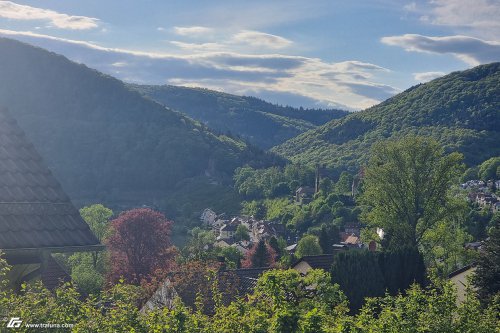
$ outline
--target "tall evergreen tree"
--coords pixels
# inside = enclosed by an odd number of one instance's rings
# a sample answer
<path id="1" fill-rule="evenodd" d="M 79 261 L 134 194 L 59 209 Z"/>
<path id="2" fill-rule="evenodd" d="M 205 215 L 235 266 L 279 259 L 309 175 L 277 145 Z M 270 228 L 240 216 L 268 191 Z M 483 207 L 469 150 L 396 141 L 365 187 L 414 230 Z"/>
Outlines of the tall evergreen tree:
<path id="1" fill-rule="evenodd" d="M 323 253 L 328 254 L 334 253 L 333 252 L 333 245 L 339 242 L 340 241 L 339 236 L 339 229 L 337 226 L 333 225 L 329 225 L 323 224 L 320 231 L 318 238 L 319 243 L 322 249 Z"/>
<path id="2" fill-rule="evenodd" d="M 485 242 L 483 251 L 477 262 L 477 267 L 475 277 L 473 281 L 474 285 L 477 287 L 479 296 L 483 302 L 487 302 L 495 295 L 500 293 L 500 223 L 496 222 L 495 226 L 491 230 L 489 239 Z"/>
<path id="3" fill-rule="evenodd" d="M 331 271 L 332 282 L 337 283 L 348 298 L 351 310 L 356 311 L 362 306 L 366 297 L 384 296 L 385 288 L 384 276 L 380 267 L 378 257 L 381 254 L 364 251 L 356 251 L 351 251 L 342 252 L 335 256 Z"/>
<path id="4" fill-rule="evenodd" d="M 275 261 L 276 253 L 272 247 L 263 240 L 260 240 L 250 249 L 246 255 L 245 259 L 243 262 L 242 266 L 246 268 L 250 268 L 269 267 L 274 265 Z"/>

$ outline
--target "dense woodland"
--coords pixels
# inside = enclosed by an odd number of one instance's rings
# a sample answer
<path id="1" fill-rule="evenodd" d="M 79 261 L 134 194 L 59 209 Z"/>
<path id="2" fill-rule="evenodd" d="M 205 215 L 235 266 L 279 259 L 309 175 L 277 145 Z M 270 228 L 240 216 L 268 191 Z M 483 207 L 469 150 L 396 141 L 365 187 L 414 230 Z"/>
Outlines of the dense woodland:
<path id="1" fill-rule="evenodd" d="M 196 177 L 201 186 L 213 183 L 227 185 L 235 168 L 244 164 L 260 167 L 280 163 L 281 159 L 241 140 L 213 132 L 205 126 L 181 114 L 143 97 L 137 92 L 131 90 L 122 82 L 81 65 L 74 63 L 59 55 L 12 40 L 0 39 L 0 107 L 7 108 L 18 121 L 72 199 L 79 204 L 91 202 L 104 202 L 114 206 L 154 205 L 176 190 L 180 182 Z"/>
<path id="2" fill-rule="evenodd" d="M 11 111 L 71 197 L 81 207 L 80 214 L 105 247 L 106 251 L 57 255 L 55 259 L 70 272 L 73 282 L 51 293 L 39 285 L 27 284 L 16 294 L 0 285 L 0 315 L 7 317 L 14 313 L 31 322 L 73 322 L 75 332 L 234 332 L 492 332 L 499 327 L 500 282 L 500 213 L 468 199 L 471 190 L 458 186 L 467 180 L 500 180 L 499 62 L 462 72 L 454 73 L 408 90 L 372 108 L 315 127 L 343 113 L 332 110 L 304 110 L 275 106 L 256 99 L 222 94 L 203 90 L 168 87 L 134 87 L 44 50 L 6 39 L 0 39 L 0 105 Z M 286 236 L 257 241 L 245 254 L 232 247 L 215 246 L 215 233 L 200 224 L 200 212 L 207 207 L 220 213 L 246 215 L 284 225 Z M 332 253 L 340 233 L 351 224 L 361 225 L 361 242 L 376 244 L 375 252 L 360 248 L 338 253 L 329 272 L 313 270 L 304 276 L 289 268 L 302 256 Z M 178 291 L 192 293 L 193 304 L 184 304 L 178 299 L 175 307 L 143 312 L 138 310 L 168 276 Z M 221 271 L 230 268 L 271 268 L 258 279 L 251 294 L 236 295 L 230 277 L 222 286 Z M 450 272 L 474 262 L 478 266 L 465 302 L 457 304 L 453 287 L 445 280 Z M 311 129 L 266 153 L 238 136 L 262 145 L 269 140 L 269 132 L 277 130 L 276 143 L 307 129 Z M 180 111 L 191 106 L 183 99 L 189 95 L 198 105 L 191 115 L 209 126 L 142 96 L 136 89 Z M 304 202 L 294 197 L 299 187 L 318 188 Z M 235 238 L 248 241 L 249 230 L 238 226 Z M 472 241 L 483 242 L 484 249 L 480 251 L 464 246 Z M 10 267 L 0 260 L 0 282 Z M 285 249 L 291 243 L 298 243 L 294 254 Z M 494 181 L 486 190 L 499 195 Z M 211 122 L 229 127 L 210 129 Z M 244 133 L 239 126 L 245 123 L 252 125 Z M 218 259 L 225 257 L 224 269 Z M 239 135 L 219 134 L 228 131 Z"/>
<path id="3" fill-rule="evenodd" d="M 299 134 L 323 124 L 333 119 L 341 118 L 349 113 L 345 111 L 326 109 L 308 109 L 279 106 L 268 103 L 254 97 L 238 96 L 204 89 L 172 86 L 162 86 L 130 85 L 136 90 L 158 102 L 172 109 L 177 110 L 205 124 L 212 129 L 225 133 L 230 133 L 241 137 L 247 141 L 264 149 L 268 149 L 296 136 Z"/>
<path id="4" fill-rule="evenodd" d="M 318 128 L 307 132 L 272 149 L 295 162 L 308 162 L 319 163 L 354 172 L 367 160 L 369 149 L 375 142 L 389 138 L 399 138 L 408 134 L 414 134 L 433 137 L 448 151 L 458 151 L 464 154 L 466 164 L 470 166 L 476 165 L 493 156 L 500 155 L 500 119 L 499 115 L 500 103 L 500 63 L 485 64 L 466 71 L 452 73 L 427 83 L 415 86 L 373 107 L 330 122 Z"/>

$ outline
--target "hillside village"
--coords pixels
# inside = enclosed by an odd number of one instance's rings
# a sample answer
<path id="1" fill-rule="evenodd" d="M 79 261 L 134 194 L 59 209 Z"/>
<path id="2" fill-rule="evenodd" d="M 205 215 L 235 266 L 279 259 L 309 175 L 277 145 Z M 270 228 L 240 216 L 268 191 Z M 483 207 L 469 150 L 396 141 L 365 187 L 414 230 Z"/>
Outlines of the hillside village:
<path id="1" fill-rule="evenodd" d="M 256 333 L 435 333 L 493 333 L 500 327 L 500 93 L 500 63 L 496 62 L 452 73 L 413 86 L 363 110 L 354 112 L 275 105 L 253 97 L 231 95 L 206 89 L 126 83 L 44 49 L 7 38 L 0 38 L 0 76 L 5 84 L 0 84 L 0 333 L 6 328 L 32 333 L 38 328 L 77 332 Z M 263 65 L 277 61 L 267 57 L 251 59 L 249 55 L 229 62 L 235 68 L 248 61 L 260 73 L 277 74 Z M 388 75 L 389 71 L 360 62 L 346 62 L 338 67 L 373 69 Z M 171 32 L 183 37 L 189 31 L 212 31 L 199 27 L 173 27 Z M 295 71 L 304 59 L 286 58 Z M 232 42 L 256 32 L 243 31 L 231 38 Z M 179 57 L 154 55 L 148 61 L 156 61 Z M 272 35 L 266 34 L 267 40 L 293 45 Z M 210 117 L 217 117 L 217 129 L 211 128 Z M 120 61 L 111 65 L 119 70 L 127 64 Z M 0 5 L 0 22 L 3 9 L 15 3 Z M 178 109 L 167 107 L 170 97 Z M 182 111 L 198 103 L 190 114 Z M 120 50 L 106 49 L 110 56 Z"/>

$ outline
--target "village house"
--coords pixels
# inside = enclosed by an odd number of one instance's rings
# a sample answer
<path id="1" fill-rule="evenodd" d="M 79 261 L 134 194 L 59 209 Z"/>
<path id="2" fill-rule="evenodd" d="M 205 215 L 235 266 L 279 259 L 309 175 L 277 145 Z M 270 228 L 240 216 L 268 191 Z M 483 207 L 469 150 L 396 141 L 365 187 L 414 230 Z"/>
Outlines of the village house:
<path id="1" fill-rule="evenodd" d="M 228 224 L 224 224 L 220 229 L 219 232 L 219 236 L 216 238 L 219 240 L 226 240 L 230 239 L 235 235 L 237 228 L 239 224 L 229 223 Z"/>
<path id="2" fill-rule="evenodd" d="M 453 283 L 456 288 L 457 294 L 457 302 L 458 304 L 462 303 L 465 299 L 467 286 L 468 286 L 468 280 L 473 273 L 474 273 L 476 268 L 472 264 L 464 267 L 449 274 L 448 279 Z"/>
<path id="3" fill-rule="evenodd" d="M 217 215 L 214 211 L 209 208 L 206 208 L 202 213 L 200 217 L 200 220 L 204 226 L 205 225 L 211 226 L 215 223 L 217 216 Z"/>
<path id="4" fill-rule="evenodd" d="M 300 205 L 309 203 L 312 199 L 315 192 L 314 188 L 307 186 L 301 186 L 296 190 L 295 195 L 295 203 L 300 204 Z"/>
<path id="5" fill-rule="evenodd" d="M 329 273 L 334 260 L 335 255 L 340 251 L 344 251 L 348 249 L 336 249 L 333 254 L 312 255 L 308 256 L 304 256 L 291 265 L 291 268 L 296 270 L 302 274 L 302 275 L 306 275 L 310 270 L 315 269 L 321 269 Z"/>
<path id="6" fill-rule="evenodd" d="M 18 291 L 22 283 L 39 279 L 49 289 L 53 289 L 62 281 L 70 280 L 68 273 L 52 258 L 52 253 L 91 251 L 100 251 L 103 247 L 82 218 L 44 162 L 11 115 L 6 110 L 0 110 L 0 249 L 4 254 L 8 264 L 12 266 L 8 276 L 10 286 Z"/>
<path id="7" fill-rule="evenodd" d="M 146 313 L 152 310 L 166 307 L 170 309 L 174 308 L 176 299 L 179 298 L 186 306 L 194 309 L 199 289 L 207 289 L 206 283 L 207 279 L 203 276 L 203 272 L 174 272 L 169 275 L 146 302 L 141 309 L 141 313 Z M 264 272 L 270 269 L 269 267 L 259 268 L 233 269 L 228 271 L 223 264 L 216 275 L 218 288 L 222 295 L 222 304 L 227 305 L 239 298 L 252 293 L 255 287 L 258 279 Z M 199 278 L 191 279 L 191 285 L 187 288 L 184 286 L 178 286 L 175 282 L 177 277 L 190 274 L 195 275 Z M 204 307 L 203 311 L 210 314 L 214 312 L 215 303 L 211 302 Z"/>

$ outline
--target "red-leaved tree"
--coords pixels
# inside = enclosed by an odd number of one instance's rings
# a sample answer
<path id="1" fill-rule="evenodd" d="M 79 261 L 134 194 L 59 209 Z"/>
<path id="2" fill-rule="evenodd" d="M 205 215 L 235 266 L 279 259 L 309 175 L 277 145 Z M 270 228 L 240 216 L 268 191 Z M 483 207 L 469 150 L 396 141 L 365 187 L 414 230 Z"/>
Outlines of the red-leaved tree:
<path id="1" fill-rule="evenodd" d="M 276 252 L 268 243 L 263 240 L 258 241 L 260 242 L 255 243 L 252 247 L 246 254 L 244 259 L 242 263 L 242 267 L 245 268 L 271 267 L 275 265 Z"/>
<path id="2" fill-rule="evenodd" d="M 107 240 L 108 249 L 110 254 L 111 267 L 108 276 L 108 282 L 115 283 L 122 278 L 127 282 L 138 284 L 144 279 L 150 279 L 153 273 L 159 270 L 166 271 L 173 265 L 173 258 L 175 251 L 171 245 L 170 238 L 172 222 L 166 219 L 164 215 L 159 212 L 149 209 L 141 208 L 124 212 L 111 222 L 111 234 Z"/>

